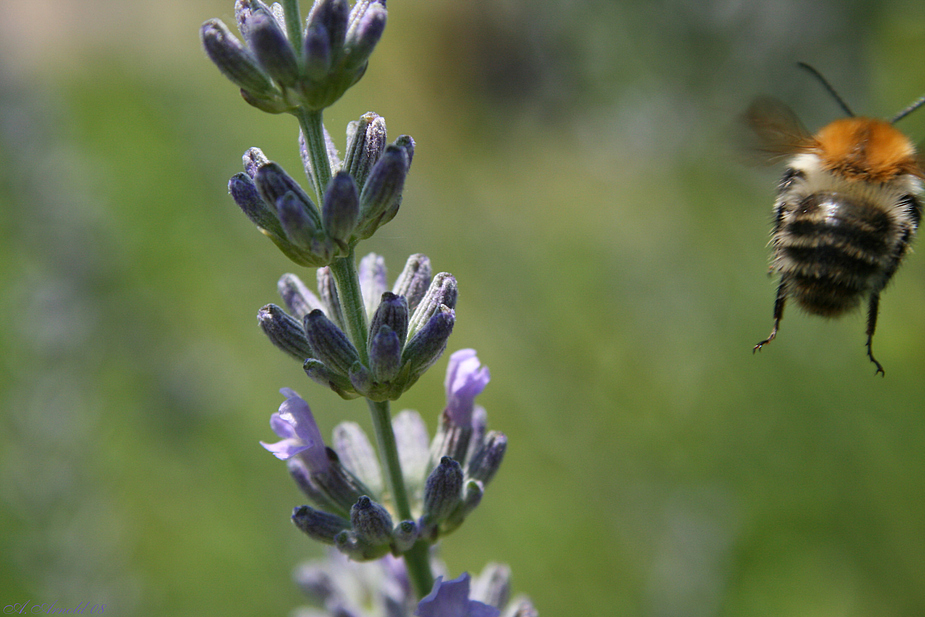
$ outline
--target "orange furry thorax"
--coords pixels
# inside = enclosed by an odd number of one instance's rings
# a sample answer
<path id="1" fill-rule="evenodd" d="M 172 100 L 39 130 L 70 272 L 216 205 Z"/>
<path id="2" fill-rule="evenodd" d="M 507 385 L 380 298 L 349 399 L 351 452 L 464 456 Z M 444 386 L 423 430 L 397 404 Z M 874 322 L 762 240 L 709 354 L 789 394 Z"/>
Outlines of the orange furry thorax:
<path id="1" fill-rule="evenodd" d="M 915 148 L 905 135 L 883 120 L 858 117 L 851 117 L 834 121 L 822 128 L 814 137 L 816 152 L 828 170 L 847 179 L 881 183 L 889 181 L 903 174 L 914 174 L 921 177 L 923 172 L 917 160 Z"/>

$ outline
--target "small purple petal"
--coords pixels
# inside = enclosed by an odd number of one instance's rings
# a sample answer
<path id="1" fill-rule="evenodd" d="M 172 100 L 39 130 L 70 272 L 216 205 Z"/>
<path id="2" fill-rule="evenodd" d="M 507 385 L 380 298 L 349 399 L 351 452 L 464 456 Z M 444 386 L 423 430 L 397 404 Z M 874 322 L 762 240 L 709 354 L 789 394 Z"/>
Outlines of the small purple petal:
<path id="1" fill-rule="evenodd" d="M 270 424 L 273 431 L 280 437 L 284 439 L 295 439 L 298 437 L 292 424 L 282 418 L 278 412 L 271 415 Z"/>
<path id="2" fill-rule="evenodd" d="M 430 594 L 421 600 L 414 614 L 419 617 L 498 617 L 501 613 L 497 608 L 474 600 L 469 600 L 470 577 L 468 573 L 464 573 L 456 579 L 444 582 L 442 577 L 438 577 Z"/>
<path id="3" fill-rule="evenodd" d="M 300 440 L 294 439 L 285 439 L 271 444 L 261 441 L 259 442 L 262 446 L 281 460 L 286 460 L 308 449 Z"/>
<path id="4" fill-rule="evenodd" d="M 260 442 L 262 446 L 282 461 L 300 454 L 310 470 L 315 471 L 326 467 L 328 462 L 322 437 L 308 405 L 294 390 L 283 388 L 279 392 L 288 398 L 280 406 L 278 412 L 273 414 L 270 421 L 271 427 L 282 440 L 272 444 Z"/>
<path id="5" fill-rule="evenodd" d="M 278 415 L 282 420 L 290 425 L 296 436 L 308 446 L 323 442 L 321 435 L 308 404 L 296 393 L 290 389 L 285 388 L 280 391 L 288 399 L 280 405 Z"/>
<path id="6" fill-rule="evenodd" d="M 449 360 L 445 382 L 445 386 L 447 401 L 447 411 L 453 423 L 460 426 L 467 426 L 471 424 L 471 420 L 475 397 L 482 392 L 491 379 L 488 368 L 481 365 L 474 349 L 462 349 L 452 354 Z"/>

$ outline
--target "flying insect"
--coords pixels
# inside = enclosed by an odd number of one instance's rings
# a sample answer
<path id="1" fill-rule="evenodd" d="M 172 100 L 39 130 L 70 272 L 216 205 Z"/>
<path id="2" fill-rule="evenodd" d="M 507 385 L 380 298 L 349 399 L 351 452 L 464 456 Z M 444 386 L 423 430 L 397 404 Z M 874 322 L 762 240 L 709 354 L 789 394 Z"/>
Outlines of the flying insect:
<path id="1" fill-rule="evenodd" d="M 856 116 L 824 77 L 810 66 L 801 62 L 799 66 L 813 74 L 835 99 L 847 116 L 832 122 L 812 135 L 786 105 L 770 97 L 757 98 L 743 117 L 758 139 L 757 149 L 770 161 L 786 160 L 786 169 L 779 183 L 773 213 L 771 272 L 780 276 L 773 313 L 773 327 L 769 336 L 752 348 L 756 352 L 776 338 L 787 300 L 791 299 L 810 314 L 835 318 L 867 302 L 866 349 L 877 373 L 884 374 L 883 366 L 874 358 L 872 346 L 882 292 L 903 261 L 921 220 L 925 162 L 909 139 L 893 125 L 925 103 L 925 95 L 888 121 Z"/>

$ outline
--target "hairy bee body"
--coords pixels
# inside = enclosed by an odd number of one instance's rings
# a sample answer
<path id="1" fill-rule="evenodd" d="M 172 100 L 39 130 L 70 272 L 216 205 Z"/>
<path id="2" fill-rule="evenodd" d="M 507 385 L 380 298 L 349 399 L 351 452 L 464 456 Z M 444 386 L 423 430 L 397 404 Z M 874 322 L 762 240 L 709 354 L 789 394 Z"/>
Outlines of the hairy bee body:
<path id="1" fill-rule="evenodd" d="M 918 179 L 907 173 L 890 182 L 874 183 L 847 179 L 825 169 L 820 158 L 813 154 L 799 154 L 791 160 L 780 184 L 774 215 L 772 270 L 780 275 L 783 295 L 792 298 L 810 314 L 833 317 L 858 307 L 862 300 L 880 293 L 898 268 L 918 227 L 921 215 L 921 206 L 917 196 L 922 191 Z"/>
<path id="2" fill-rule="evenodd" d="M 780 277 L 774 309 L 774 323 L 770 336 L 753 348 L 757 351 L 776 337 L 787 300 L 791 299 L 809 313 L 833 318 L 858 307 L 865 299 L 867 303 L 867 353 L 881 375 L 884 369 L 874 357 L 871 346 L 879 309 L 880 294 L 900 266 L 921 220 L 923 163 L 909 139 L 892 126 L 892 122 L 853 116 L 831 122 L 815 134 L 807 133 L 791 110 L 774 99 L 756 99 L 744 117 L 759 139 L 759 150 L 772 159 L 787 158 L 787 168 L 779 185 L 774 210 L 771 271 Z M 900 113 L 893 122 L 925 103 L 925 98 Z"/>

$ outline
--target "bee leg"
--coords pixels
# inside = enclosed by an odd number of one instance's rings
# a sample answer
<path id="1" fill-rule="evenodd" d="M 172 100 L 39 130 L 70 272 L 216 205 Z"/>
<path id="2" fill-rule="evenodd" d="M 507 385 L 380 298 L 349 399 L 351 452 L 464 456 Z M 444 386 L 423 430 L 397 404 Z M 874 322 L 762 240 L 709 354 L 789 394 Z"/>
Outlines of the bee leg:
<path id="1" fill-rule="evenodd" d="M 875 374 L 879 373 L 882 376 L 886 376 L 882 366 L 874 357 L 872 353 L 872 338 L 874 334 L 878 315 L 879 303 L 879 293 L 872 293 L 869 302 L 867 324 L 867 339 L 866 344 L 868 357 L 877 367 Z"/>
<path id="2" fill-rule="evenodd" d="M 782 279 L 778 287 L 773 316 L 774 321 L 772 330 L 768 338 L 755 345 L 753 349 L 753 353 L 759 351 L 765 345 L 775 339 L 778 331 L 780 322 L 782 318 L 787 297 L 787 286 L 785 280 Z"/>

